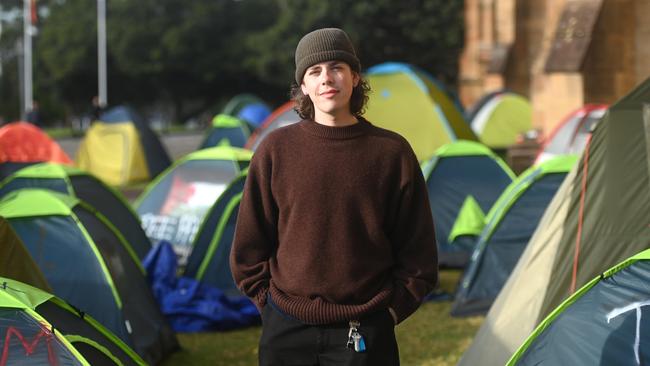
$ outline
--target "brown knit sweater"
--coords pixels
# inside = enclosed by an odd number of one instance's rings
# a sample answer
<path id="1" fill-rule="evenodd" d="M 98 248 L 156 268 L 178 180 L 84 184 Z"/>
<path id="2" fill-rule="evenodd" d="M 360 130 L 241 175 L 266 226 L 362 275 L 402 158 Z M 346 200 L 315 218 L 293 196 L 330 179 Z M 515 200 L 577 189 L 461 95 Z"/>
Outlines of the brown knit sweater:
<path id="1" fill-rule="evenodd" d="M 392 307 L 400 322 L 414 312 L 437 281 L 437 253 L 433 223 L 424 180 L 415 155 L 406 140 L 397 134 L 374 126 L 364 120 L 347 127 L 329 127 L 307 120 L 272 132 L 260 145 L 252 160 L 241 203 L 230 261 L 233 276 L 239 289 L 254 300 L 260 309 L 264 306 L 269 292 L 273 301 L 282 311 L 308 324 L 323 324 L 356 319 L 367 313 Z"/>

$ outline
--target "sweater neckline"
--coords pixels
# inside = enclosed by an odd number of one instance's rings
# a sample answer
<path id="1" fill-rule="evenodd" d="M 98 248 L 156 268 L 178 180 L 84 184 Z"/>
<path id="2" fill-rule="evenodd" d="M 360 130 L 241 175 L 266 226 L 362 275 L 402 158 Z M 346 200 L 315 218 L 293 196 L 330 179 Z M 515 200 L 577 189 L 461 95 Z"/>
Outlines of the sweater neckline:
<path id="1" fill-rule="evenodd" d="M 304 120 L 302 121 L 301 126 L 305 131 L 315 136 L 331 139 L 347 139 L 360 136 L 366 133 L 370 124 L 368 121 L 363 118 L 359 117 L 357 123 L 348 126 L 340 127 L 327 126 L 316 122 L 310 119 Z"/>

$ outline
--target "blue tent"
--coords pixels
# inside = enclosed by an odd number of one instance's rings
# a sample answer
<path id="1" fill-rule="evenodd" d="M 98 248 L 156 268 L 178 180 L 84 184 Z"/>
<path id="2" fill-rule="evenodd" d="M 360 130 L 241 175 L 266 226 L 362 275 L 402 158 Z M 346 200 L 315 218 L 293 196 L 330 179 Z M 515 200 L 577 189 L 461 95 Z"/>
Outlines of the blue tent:
<path id="1" fill-rule="evenodd" d="M 135 252 L 141 261 L 151 248 L 151 244 L 140 224 L 139 218 L 119 191 L 113 189 L 91 174 L 72 167 L 51 163 L 41 163 L 23 168 L 4 180 L 0 182 L 0 199 L 11 192 L 25 188 L 41 188 L 48 189 L 76 197 L 92 206 L 109 219 L 109 220 L 124 237 L 130 246 Z"/>
<path id="2" fill-rule="evenodd" d="M 523 365 L 645 365 L 650 358 L 650 339 L 648 331 L 650 322 L 650 250 L 645 250 L 604 272 L 589 282 L 561 304 L 541 323 L 508 362 L 508 366 Z"/>
<path id="3" fill-rule="evenodd" d="M 142 221 L 145 232 L 154 244 L 161 240 L 169 241 L 179 256 L 179 266 L 184 266 L 192 252 L 195 238 L 206 217 L 208 212 L 231 182 L 247 168 L 253 153 L 236 147 L 218 146 L 197 151 L 186 156 L 156 178 L 143 192 L 134 205 Z"/>
<path id="4" fill-rule="evenodd" d="M 223 114 L 219 114 L 213 118 L 212 127 L 206 136 L 199 149 L 203 149 L 225 144 L 230 146 L 243 148 L 245 145 L 250 135 L 250 132 L 245 122 L 244 122 L 238 118 Z"/>
<path id="5" fill-rule="evenodd" d="M 569 171 L 577 160 L 577 156 L 560 156 L 539 165 L 529 168 L 506 189 L 492 207 L 486 218 L 486 223 L 479 237 L 467 268 L 464 273 L 451 310 L 452 316 L 465 316 L 486 313 L 503 286 L 536 228 L 545 210 Z"/>
<path id="6" fill-rule="evenodd" d="M 240 119 L 245 121 L 254 127 L 259 127 L 262 123 L 272 112 L 266 104 L 262 103 L 253 103 L 245 106 L 238 112 L 237 117 Z"/>
<path id="7" fill-rule="evenodd" d="M 450 240 L 452 229 L 466 201 L 474 200 L 481 211 L 487 212 L 503 191 L 512 181 L 514 175 L 508 166 L 485 146 L 476 142 L 460 140 L 443 146 L 436 150 L 432 159 L 426 162 L 423 167 L 423 171 L 428 189 L 428 195 L 436 230 L 436 239 L 438 244 L 439 266 L 444 267 L 451 267 L 455 268 L 464 267 L 469 259 L 476 237 L 467 235 Z"/>
<path id="8" fill-rule="evenodd" d="M 179 347 L 173 332 L 164 319 L 146 282 L 144 271 L 137 257 L 121 235 L 104 216 L 74 197 L 43 189 L 23 189 L 11 193 L 0 202 L 0 216 L 5 218 L 20 238 L 45 277 L 54 294 L 92 316 L 138 353 L 147 363 L 156 364 Z"/>
<path id="9" fill-rule="evenodd" d="M 229 295 L 241 295 L 237 289 L 233 281 L 229 263 L 229 256 L 234 234 L 240 200 L 247 175 L 246 170 L 230 184 L 207 214 L 203 224 L 196 237 L 185 271 L 185 276 L 194 278 L 217 288 Z"/>

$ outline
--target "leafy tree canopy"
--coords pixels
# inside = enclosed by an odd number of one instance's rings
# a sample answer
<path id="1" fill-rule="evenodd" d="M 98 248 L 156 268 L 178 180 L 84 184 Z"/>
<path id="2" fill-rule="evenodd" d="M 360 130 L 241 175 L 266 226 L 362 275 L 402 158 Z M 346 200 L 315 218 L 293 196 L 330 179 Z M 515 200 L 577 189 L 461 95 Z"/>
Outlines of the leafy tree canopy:
<path id="1" fill-rule="evenodd" d="M 254 93 L 276 105 L 286 100 L 294 69 L 293 59 L 295 46 L 303 34 L 320 27 L 341 27 L 349 33 L 355 44 L 364 67 L 387 61 L 398 61 L 412 63 L 430 72 L 449 84 L 453 84 L 457 74 L 457 59 L 462 46 L 462 1 L 426 0 L 142 0 L 107 0 L 109 103 L 114 104 L 128 102 L 136 106 L 169 105 L 178 122 L 208 108 L 214 111 L 233 95 L 244 92 Z M 38 0 L 41 16 L 38 35 L 34 39 L 34 93 L 62 118 L 87 110 L 97 88 L 97 53 L 96 6 L 93 0 Z M 19 87 L 17 62 L 20 56 L 2 57 L 8 55 L 22 35 L 22 19 L 5 20 L 0 41 L 0 61 L 4 71 L 0 80 L 0 114 L 15 114 L 16 106 L 11 107 L 6 103 L 17 103 Z M 21 8 L 22 0 L 3 0 L 2 11 Z"/>

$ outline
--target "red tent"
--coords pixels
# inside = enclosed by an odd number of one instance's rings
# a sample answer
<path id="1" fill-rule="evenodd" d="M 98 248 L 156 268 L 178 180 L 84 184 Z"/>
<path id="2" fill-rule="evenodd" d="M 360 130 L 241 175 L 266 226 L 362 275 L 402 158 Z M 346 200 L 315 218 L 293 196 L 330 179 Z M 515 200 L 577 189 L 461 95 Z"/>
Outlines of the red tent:
<path id="1" fill-rule="evenodd" d="M 0 127 L 0 163 L 11 162 L 21 163 L 34 162 L 52 162 L 72 165 L 73 161 L 69 158 L 59 145 L 39 128 L 30 123 L 18 121 Z"/>

